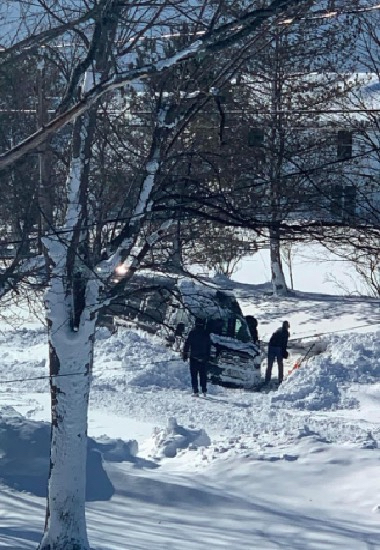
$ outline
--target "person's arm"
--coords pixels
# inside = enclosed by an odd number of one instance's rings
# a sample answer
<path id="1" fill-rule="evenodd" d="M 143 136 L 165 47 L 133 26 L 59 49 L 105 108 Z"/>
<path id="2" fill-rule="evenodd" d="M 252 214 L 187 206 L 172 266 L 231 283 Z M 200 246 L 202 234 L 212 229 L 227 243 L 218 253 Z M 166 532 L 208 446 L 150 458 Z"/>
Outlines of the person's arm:
<path id="1" fill-rule="evenodd" d="M 288 337 L 289 335 L 287 331 L 283 336 L 283 356 L 285 357 L 287 353 Z"/>
<path id="2" fill-rule="evenodd" d="M 211 352 L 212 342 L 210 334 L 207 335 L 208 341 L 208 354 L 207 361 L 210 361 L 211 357 Z"/>
<path id="3" fill-rule="evenodd" d="M 190 342 L 191 332 L 190 332 L 184 344 L 183 353 L 183 360 L 186 361 L 188 360 L 190 347 Z"/>

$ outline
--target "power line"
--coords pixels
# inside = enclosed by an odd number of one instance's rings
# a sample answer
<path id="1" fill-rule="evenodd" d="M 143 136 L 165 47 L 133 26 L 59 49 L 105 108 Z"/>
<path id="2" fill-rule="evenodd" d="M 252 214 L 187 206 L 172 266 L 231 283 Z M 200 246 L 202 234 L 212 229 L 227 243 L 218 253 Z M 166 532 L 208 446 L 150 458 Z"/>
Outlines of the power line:
<path id="1" fill-rule="evenodd" d="M 61 374 L 55 374 L 43 375 L 34 377 L 26 378 L 15 379 L 3 380 L 0 379 L 0 385 L 9 384 L 19 382 L 24 382 L 33 381 L 63 377 L 79 376 L 83 376 L 94 375 L 93 371 L 85 373 L 81 372 Z M 156 361 L 149 361 L 149 364 L 160 364 L 164 363 L 181 361 L 180 357 L 178 358 L 168 359 Z M 125 367 L 115 367 L 111 370 L 125 370 Z"/>
<path id="2" fill-rule="evenodd" d="M 52 375 L 45 375 L 27 378 L 14 379 L 6 380 L 0 380 L 0 386 L 2 385 L 20 382 L 36 381 L 38 380 L 51 379 L 55 377 L 64 377 L 77 376 L 79 375 L 84 376 L 93 375 L 93 372 L 78 372 L 76 373 L 72 373 Z M 317 338 L 321 336 L 342 332 L 358 328 L 377 325 L 373 323 L 366 323 L 368 324 L 357 325 L 336 330 L 318 333 L 313 334 L 313 335 L 296 338 L 289 339 L 289 343 L 298 340 L 302 339 L 303 340 L 313 338 Z M 182 361 L 180 357 L 176 358 L 168 359 L 164 359 L 157 361 L 149 361 L 149 364 L 161 364 L 165 363 Z M 125 370 L 125 367 L 115 367 L 111 370 Z M 262 343 L 266 345 L 268 343 L 264 342 Z"/>
<path id="3" fill-rule="evenodd" d="M 47 379 L 51 379 L 54 377 L 64 377 L 81 375 L 85 376 L 89 374 L 90 373 L 77 372 L 79 373 L 56 374 L 58 375 L 43 375 L 35 377 L 26 378 L 20 379 L 0 380 L 0 385 L 3 384 L 7 384 L 17 382 L 23 382 L 40 380 Z"/>
<path id="4" fill-rule="evenodd" d="M 313 338 L 317 338 L 317 337 L 326 335 L 333 334 L 340 332 L 344 332 L 350 330 L 360 328 L 379 325 L 380 327 L 380 323 L 368 323 L 360 325 L 356 325 L 342 329 L 339 329 L 331 331 L 315 333 L 315 334 L 307 336 L 301 336 L 297 338 L 293 338 L 289 339 L 289 342 L 293 342 L 299 340 L 303 340 Z"/>

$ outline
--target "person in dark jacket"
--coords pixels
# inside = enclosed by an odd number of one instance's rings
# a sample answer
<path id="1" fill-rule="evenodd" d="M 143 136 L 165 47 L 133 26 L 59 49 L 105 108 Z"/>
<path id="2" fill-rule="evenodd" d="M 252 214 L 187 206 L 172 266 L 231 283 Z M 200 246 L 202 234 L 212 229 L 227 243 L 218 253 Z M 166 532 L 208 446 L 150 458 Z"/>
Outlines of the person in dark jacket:
<path id="1" fill-rule="evenodd" d="M 258 328 L 257 330 L 258 323 L 257 319 L 253 316 L 252 315 L 248 315 L 245 317 L 247 322 L 251 337 L 253 342 L 256 343 L 258 342 Z"/>
<path id="2" fill-rule="evenodd" d="M 281 384 L 283 380 L 283 359 L 287 357 L 287 347 L 289 335 L 289 325 L 288 321 L 284 321 L 281 327 L 274 332 L 271 337 L 269 342 L 268 351 L 268 365 L 266 370 L 265 379 L 266 383 L 270 382 L 271 378 L 273 364 L 275 359 L 276 359 L 278 367 L 278 380 Z"/>
<path id="3" fill-rule="evenodd" d="M 193 388 L 193 397 L 199 397 L 198 377 L 203 395 L 206 396 L 207 390 L 207 367 L 210 359 L 211 345 L 211 339 L 209 334 L 206 330 L 204 321 L 198 318 L 196 321 L 195 326 L 190 332 L 185 342 L 183 352 L 183 358 L 186 362 L 190 357 L 190 371 L 192 388 Z"/>

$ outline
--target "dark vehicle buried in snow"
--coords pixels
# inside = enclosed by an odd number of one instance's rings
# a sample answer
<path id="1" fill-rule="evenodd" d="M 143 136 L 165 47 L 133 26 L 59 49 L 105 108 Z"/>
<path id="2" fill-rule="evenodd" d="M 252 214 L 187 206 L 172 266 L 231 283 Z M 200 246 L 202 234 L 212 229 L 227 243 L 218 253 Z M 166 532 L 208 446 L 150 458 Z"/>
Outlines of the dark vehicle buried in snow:
<path id="1" fill-rule="evenodd" d="M 131 323 L 161 337 L 177 351 L 181 350 L 186 336 L 194 325 L 196 317 L 203 319 L 212 341 L 211 359 L 209 367 L 209 378 L 212 384 L 228 387 L 241 388 L 254 388 L 261 383 L 261 366 L 262 356 L 259 345 L 252 341 L 247 323 L 238 302 L 232 292 L 223 291 L 210 282 L 187 277 L 148 272 L 134 277 L 124 285 L 122 281 L 115 286 L 114 295 L 110 303 L 100 316 L 100 324 L 109 324 L 110 320 L 116 324 Z"/>

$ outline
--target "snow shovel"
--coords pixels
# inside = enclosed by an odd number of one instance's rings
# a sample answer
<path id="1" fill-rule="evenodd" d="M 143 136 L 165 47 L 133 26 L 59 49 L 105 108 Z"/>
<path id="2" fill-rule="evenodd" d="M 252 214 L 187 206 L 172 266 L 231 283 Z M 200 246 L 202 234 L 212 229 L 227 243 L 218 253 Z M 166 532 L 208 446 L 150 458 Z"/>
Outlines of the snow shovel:
<path id="1" fill-rule="evenodd" d="M 311 351 L 315 345 L 317 343 L 313 342 L 311 346 L 309 348 L 304 356 L 303 356 L 298 360 L 296 362 L 293 367 L 289 372 L 288 370 L 288 375 L 292 373 L 295 370 L 299 368 L 302 364 L 302 363 L 306 361 Z"/>

